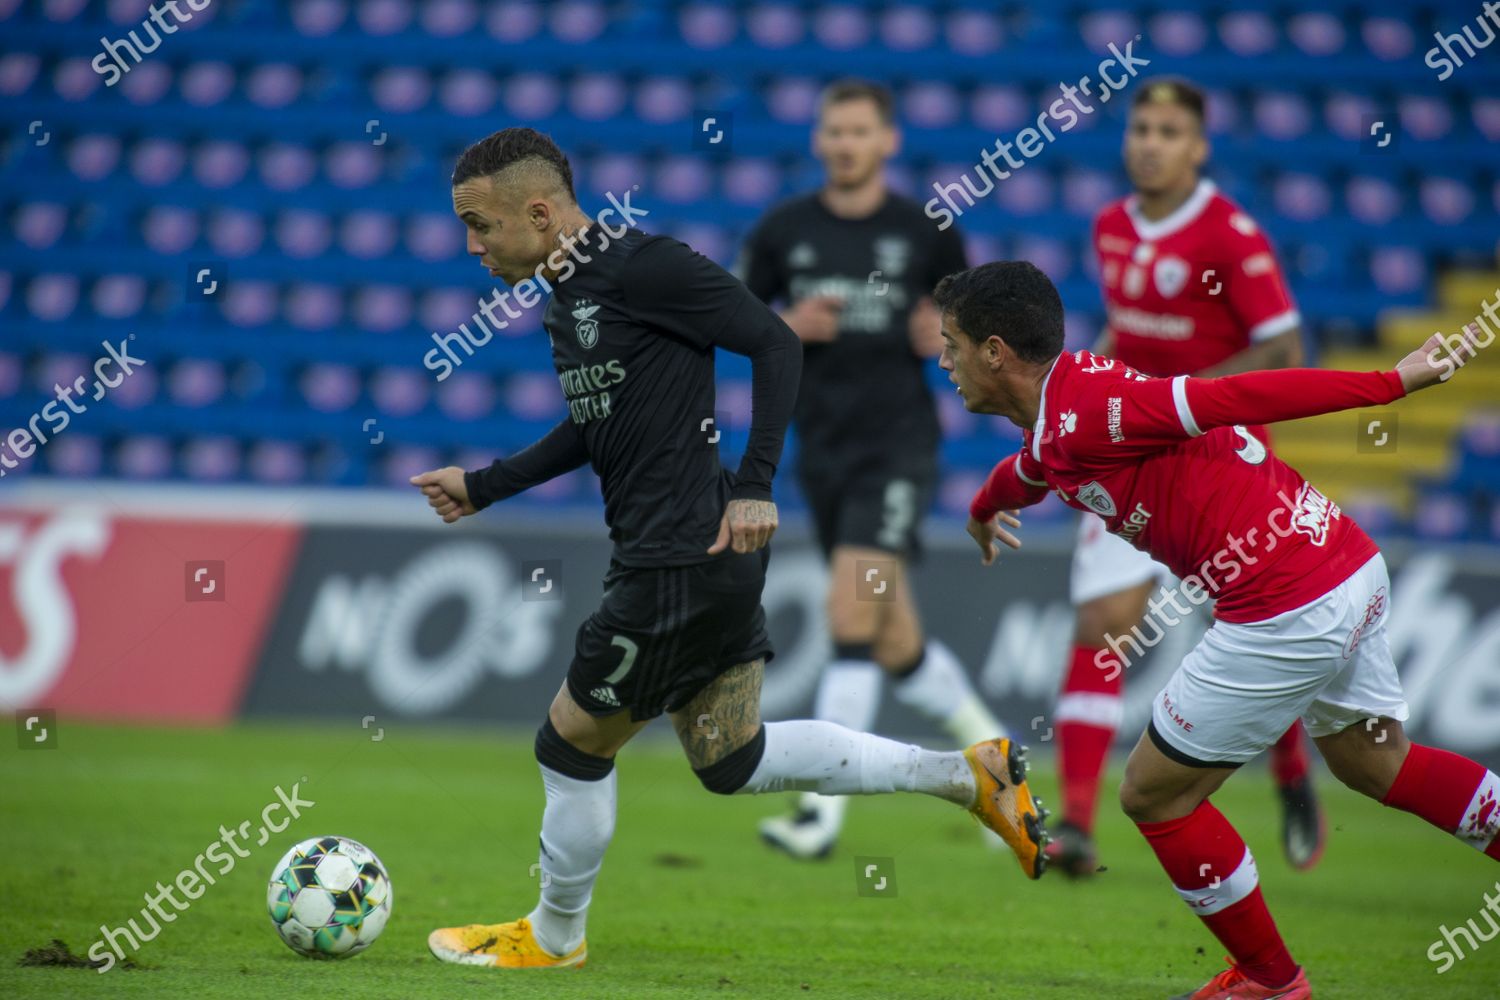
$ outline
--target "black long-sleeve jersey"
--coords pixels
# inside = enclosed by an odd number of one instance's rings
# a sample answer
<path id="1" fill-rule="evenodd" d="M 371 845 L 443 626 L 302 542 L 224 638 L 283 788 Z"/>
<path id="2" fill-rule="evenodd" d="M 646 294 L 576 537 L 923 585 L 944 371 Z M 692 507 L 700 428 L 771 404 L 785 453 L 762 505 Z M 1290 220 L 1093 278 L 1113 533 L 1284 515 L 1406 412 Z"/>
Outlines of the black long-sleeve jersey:
<path id="1" fill-rule="evenodd" d="M 594 227 L 575 250 L 576 270 L 556 285 L 542 320 L 570 415 L 534 445 L 464 477 L 471 501 L 478 509 L 590 462 L 600 479 L 615 560 L 627 566 L 672 566 L 706 562 L 729 499 L 771 499 L 772 483 L 795 402 L 802 364 L 801 344 L 788 326 L 732 275 L 679 241 L 630 229 L 616 240 Z M 752 358 L 752 422 L 748 443 L 737 474 L 721 468 L 715 424 L 715 346 Z"/>
<path id="2" fill-rule="evenodd" d="M 908 328 L 912 308 L 943 276 L 967 268 L 963 244 L 956 227 L 940 231 L 917 202 L 891 192 L 871 216 L 852 220 L 833 215 L 815 193 L 789 198 L 769 210 L 750 235 L 735 269 L 750 290 L 767 303 L 782 300 L 790 304 L 811 296 L 832 295 L 844 299 L 836 340 L 805 345 L 805 369 L 796 410 L 797 429 L 802 441 L 803 467 L 849 466 L 910 454 L 931 460 L 941 439 L 934 401 L 922 371 L 926 360 L 913 353 Z"/>

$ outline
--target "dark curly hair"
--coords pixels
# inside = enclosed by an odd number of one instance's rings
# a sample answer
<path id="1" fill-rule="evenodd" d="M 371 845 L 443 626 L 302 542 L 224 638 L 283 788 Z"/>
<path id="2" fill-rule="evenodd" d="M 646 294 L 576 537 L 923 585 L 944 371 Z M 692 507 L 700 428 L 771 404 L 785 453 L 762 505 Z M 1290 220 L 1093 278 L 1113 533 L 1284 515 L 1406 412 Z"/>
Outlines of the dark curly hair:
<path id="1" fill-rule="evenodd" d="M 943 277 L 933 292 L 933 300 L 942 312 L 952 316 L 958 327 L 977 345 L 996 335 L 1023 360 L 1030 363 L 1047 363 L 1059 355 L 1064 345 L 1063 307 L 1055 286 L 1043 272 L 1028 261 L 996 261 Z"/>

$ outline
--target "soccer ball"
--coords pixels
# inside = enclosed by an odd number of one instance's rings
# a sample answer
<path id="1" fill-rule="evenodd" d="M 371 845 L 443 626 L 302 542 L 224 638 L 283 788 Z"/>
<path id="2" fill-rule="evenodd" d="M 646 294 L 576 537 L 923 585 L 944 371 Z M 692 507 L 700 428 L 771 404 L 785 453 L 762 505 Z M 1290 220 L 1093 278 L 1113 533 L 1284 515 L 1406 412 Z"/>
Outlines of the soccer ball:
<path id="1" fill-rule="evenodd" d="M 349 957 L 363 950 L 380 935 L 391 913 L 393 888 L 382 864 L 373 852 L 356 841 L 344 837 L 326 836 L 301 841 L 288 851 L 273 870 L 268 889 L 268 908 L 272 922 L 285 944 L 303 956 L 322 959 Z"/>

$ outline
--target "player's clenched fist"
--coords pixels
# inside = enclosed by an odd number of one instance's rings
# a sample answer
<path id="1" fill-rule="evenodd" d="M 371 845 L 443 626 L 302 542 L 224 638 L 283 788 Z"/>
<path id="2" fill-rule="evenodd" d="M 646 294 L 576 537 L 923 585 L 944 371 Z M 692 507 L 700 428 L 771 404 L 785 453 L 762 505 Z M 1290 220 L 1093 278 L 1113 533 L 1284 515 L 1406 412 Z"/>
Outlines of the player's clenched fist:
<path id="1" fill-rule="evenodd" d="M 970 516 L 967 525 L 967 531 L 980 547 L 982 563 L 987 566 L 993 563 L 997 556 L 997 550 L 994 543 L 997 539 L 1013 549 L 1020 549 L 1022 542 L 1001 524 L 1011 527 L 1019 527 L 1021 523 L 1015 511 L 1003 511 L 995 518 L 982 522 Z"/>
<path id="2" fill-rule="evenodd" d="M 707 551 L 712 556 L 731 546 L 736 553 L 754 552 L 768 544 L 778 525 L 778 512 L 775 504 L 770 501 L 736 499 L 729 502 L 723 515 L 717 540 Z"/>
<path id="3" fill-rule="evenodd" d="M 420 489 L 427 498 L 429 504 L 446 523 L 453 523 L 461 517 L 476 513 L 476 509 L 470 501 L 464 479 L 465 471 L 456 465 L 411 476 L 410 483 Z"/>

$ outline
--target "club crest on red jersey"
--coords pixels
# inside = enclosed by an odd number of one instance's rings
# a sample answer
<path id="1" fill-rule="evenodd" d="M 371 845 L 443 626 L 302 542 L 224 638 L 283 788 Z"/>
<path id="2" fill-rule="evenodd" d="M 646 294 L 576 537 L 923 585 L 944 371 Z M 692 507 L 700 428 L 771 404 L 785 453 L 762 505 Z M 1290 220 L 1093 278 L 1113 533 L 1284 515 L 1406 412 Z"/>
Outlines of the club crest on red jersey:
<path id="1" fill-rule="evenodd" d="M 1075 497 L 1077 501 L 1105 518 L 1113 518 L 1117 513 L 1117 508 L 1113 499 L 1104 487 L 1097 481 L 1092 481 L 1078 488 Z"/>
<path id="2" fill-rule="evenodd" d="M 1182 291 L 1186 284 L 1189 268 L 1187 263 L 1182 258 L 1168 255 L 1157 259 L 1153 269 L 1154 281 L 1158 292 L 1165 298 L 1174 298 Z"/>

